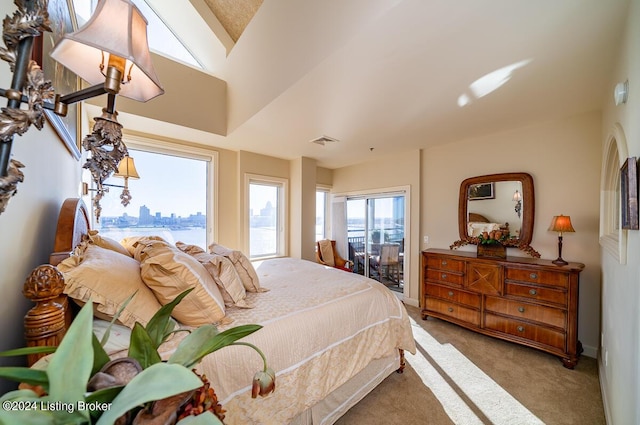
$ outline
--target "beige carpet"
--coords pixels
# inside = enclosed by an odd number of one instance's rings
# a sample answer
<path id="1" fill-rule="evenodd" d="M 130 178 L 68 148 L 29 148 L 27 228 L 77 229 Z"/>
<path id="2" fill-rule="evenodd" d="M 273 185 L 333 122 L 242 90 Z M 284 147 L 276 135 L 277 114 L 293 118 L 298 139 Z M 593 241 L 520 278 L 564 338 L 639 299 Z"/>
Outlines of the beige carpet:
<path id="1" fill-rule="evenodd" d="M 478 334 L 455 325 L 433 318 L 423 321 L 417 308 L 408 306 L 407 310 L 415 322 L 414 335 L 422 348 L 417 356 L 407 356 L 408 366 L 403 374 L 393 374 L 337 422 L 338 425 L 383 424 L 456 424 L 465 425 L 478 424 L 513 425 L 546 424 L 587 424 L 592 425 L 605 424 L 596 360 L 582 355 L 574 371 L 564 368 L 557 357 L 526 347 Z"/>

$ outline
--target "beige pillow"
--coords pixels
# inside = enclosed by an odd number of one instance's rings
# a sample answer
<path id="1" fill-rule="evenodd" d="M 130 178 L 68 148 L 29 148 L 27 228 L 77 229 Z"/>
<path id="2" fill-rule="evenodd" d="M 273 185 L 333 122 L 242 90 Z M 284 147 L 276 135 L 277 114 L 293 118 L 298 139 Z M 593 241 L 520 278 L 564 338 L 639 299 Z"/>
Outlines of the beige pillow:
<path id="1" fill-rule="evenodd" d="M 100 235 L 97 230 L 90 230 L 88 233 L 88 239 L 93 243 L 103 248 L 110 249 L 117 252 L 127 256 L 132 256 L 126 248 L 121 244 L 115 240 L 111 239 L 111 238 Z"/>
<path id="2" fill-rule="evenodd" d="M 221 322 L 225 317 L 224 300 L 217 285 L 202 264 L 189 255 L 182 252 L 175 247 L 168 245 L 161 241 L 156 241 L 145 246 L 141 253 L 141 275 L 143 280 L 156 296 L 160 303 L 164 305 L 172 301 L 181 293 L 190 288 L 196 288 L 173 309 L 173 316 L 184 325 L 195 326 Z"/>
<path id="3" fill-rule="evenodd" d="M 159 236 L 130 236 L 132 237 L 127 237 L 121 240 L 120 243 L 129 253 L 133 257 L 137 260 L 141 262 L 140 255 L 140 251 L 149 243 L 155 241 L 161 241 L 168 245 L 171 245 L 166 240 Z"/>
<path id="4" fill-rule="evenodd" d="M 239 276 L 242 281 L 246 291 L 253 292 L 264 292 L 269 290 L 265 288 L 261 288 L 257 274 L 252 264 L 244 254 L 240 251 L 230 249 L 216 243 L 212 243 L 209 247 L 209 253 L 222 255 L 228 258 L 233 264 Z"/>
<path id="5" fill-rule="evenodd" d="M 243 308 L 252 308 L 252 306 L 246 302 L 246 292 L 243 284 L 234 266 L 230 260 L 222 255 L 206 253 L 202 248 L 194 245 L 188 245 L 178 241 L 175 246 L 182 251 L 192 256 L 200 262 L 214 279 L 218 286 L 223 297 L 226 307 L 236 306 Z"/>
<path id="6" fill-rule="evenodd" d="M 133 258 L 88 242 L 83 242 L 76 250 L 72 256 L 62 261 L 57 267 L 65 278 L 65 287 L 64 292 L 70 297 L 82 304 L 92 300 L 95 310 L 109 318 L 113 317 L 125 301 L 132 293 L 137 292 L 133 298 L 118 317 L 119 322 L 131 328 L 138 322 L 145 326 L 161 306 L 151 290 L 145 285 L 140 275 L 140 264 Z"/>

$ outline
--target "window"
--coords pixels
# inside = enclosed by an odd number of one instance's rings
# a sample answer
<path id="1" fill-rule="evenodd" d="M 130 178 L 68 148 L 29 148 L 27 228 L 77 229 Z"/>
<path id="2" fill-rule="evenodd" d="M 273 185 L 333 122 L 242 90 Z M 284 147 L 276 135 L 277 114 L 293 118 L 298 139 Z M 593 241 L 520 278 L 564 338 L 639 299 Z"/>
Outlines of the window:
<path id="1" fill-rule="evenodd" d="M 329 211 L 328 213 L 329 204 L 328 200 L 329 194 L 328 190 L 323 188 L 318 188 L 316 191 L 316 215 L 315 238 L 316 242 L 320 240 L 327 239 L 329 234 L 328 229 L 328 223 Z"/>
<path id="2" fill-rule="evenodd" d="M 119 196 L 121 189 L 109 186 L 109 193 L 104 196 L 100 202 L 102 208 L 100 220 L 96 227 L 102 234 L 118 241 L 129 236 L 157 235 L 172 243 L 179 241 L 199 246 L 205 249 L 213 238 L 214 223 L 212 211 L 214 187 L 213 174 L 217 157 L 215 153 L 153 141 L 153 145 L 139 141 L 125 140 L 130 155 L 134 160 L 140 179 L 129 180 L 129 187 L 132 197 L 130 204 L 125 207 L 121 204 Z M 121 178 L 111 177 L 104 183 L 121 186 L 123 182 Z"/>
<path id="3" fill-rule="evenodd" d="M 285 213 L 287 182 L 283 179 L 247 175 L 248 208 L 248 239 L 249 255 L 250 259 L 286 256 Z"/>
<path id="4" fill-rule="evenodd" d="M 600 232 L 600 245 L 615 258 L 621 264 L 626 264 L 627 248 L 627 231 L 622 229 L 620 222 L 621 213 L 620 204 L 620 169 L 627 157 L 627 144 L 623 129 L 620 125 L 616 124 L 607 139 L 604 149 L 601 177 Z"/>

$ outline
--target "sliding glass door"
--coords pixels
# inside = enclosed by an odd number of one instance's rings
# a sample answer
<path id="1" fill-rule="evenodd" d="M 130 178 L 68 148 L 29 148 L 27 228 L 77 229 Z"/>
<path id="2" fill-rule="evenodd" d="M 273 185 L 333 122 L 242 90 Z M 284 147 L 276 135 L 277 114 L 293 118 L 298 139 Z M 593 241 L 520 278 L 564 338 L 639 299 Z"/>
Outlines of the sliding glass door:
<path id="1" fill-rule="evenodd" d="M 393 289 L 402 290 L 404 281 L 405 199 L 404 193 L 386 194 L 351 197 L 347 197 L 347 238 L 349 253 L 349 258 L 354 264 L 354 272 L 376 279 Z"/>

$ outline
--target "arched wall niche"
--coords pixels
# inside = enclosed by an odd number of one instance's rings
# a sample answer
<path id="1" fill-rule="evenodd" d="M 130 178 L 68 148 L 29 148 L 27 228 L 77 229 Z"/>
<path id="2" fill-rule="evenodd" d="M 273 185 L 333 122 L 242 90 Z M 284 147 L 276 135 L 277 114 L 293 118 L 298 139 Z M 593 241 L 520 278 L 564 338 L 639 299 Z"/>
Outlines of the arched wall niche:
<path id="1" fill-rule="evenodd" d="M 621 228 L 620 224 L 621 220 L 620 203 L 620 170 L 628 156 L 627 142 L 622 126 L 617 122 L 608 135 L 604 145 L 601 175 L 601 182 L 599 243 L 603 249 L 611 255 L 621 264 L 626 264 L 627 256 L 627 231 Z"/>

